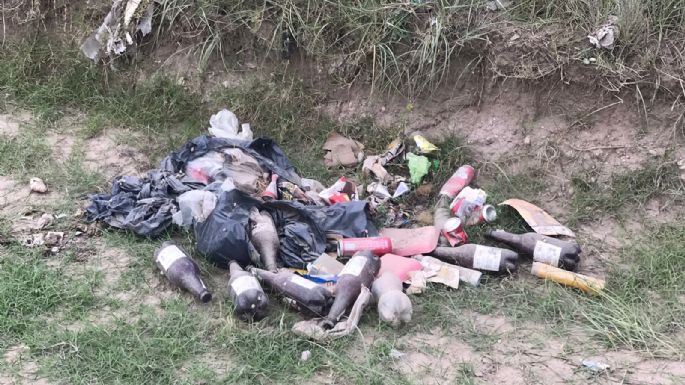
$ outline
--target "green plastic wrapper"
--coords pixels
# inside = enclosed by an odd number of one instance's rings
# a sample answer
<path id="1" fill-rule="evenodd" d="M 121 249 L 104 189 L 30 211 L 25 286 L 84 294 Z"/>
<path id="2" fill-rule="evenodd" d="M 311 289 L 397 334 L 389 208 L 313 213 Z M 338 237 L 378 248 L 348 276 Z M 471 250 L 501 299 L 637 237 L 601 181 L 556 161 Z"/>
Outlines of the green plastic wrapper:
<path id="1" fill-rule="evenodd" d="M 419 185 L 424 177 L 428 172 L 431 164 L 428 158 L 424 156 L 419 156 L 412 153 L 408 153 L 407 155 L 409 171 L 410 171 L 410 179 L 412 184 Z"/>

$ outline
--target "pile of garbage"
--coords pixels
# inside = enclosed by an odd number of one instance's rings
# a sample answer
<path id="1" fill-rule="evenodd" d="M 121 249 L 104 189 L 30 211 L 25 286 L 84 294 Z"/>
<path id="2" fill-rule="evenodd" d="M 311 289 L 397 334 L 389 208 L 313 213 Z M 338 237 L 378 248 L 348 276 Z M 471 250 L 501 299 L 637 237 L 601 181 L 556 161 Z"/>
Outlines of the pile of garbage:
<path id="1" fill-rule="evenodd" d="M 604 281 L 574 273 L 579 263 L 581 251 L 573 232 L 531 203 L 514 198 L 500 203 L 514 208 L 534 231 L 518 235 L 501 230 L 489 230 L 485 234 L 505 247 L 470 244 L 464 228 L 498 220 L 496 207 L 487 203 L 487 192 L 475 186 L 476 170 L 468 165 L 460 166 L 440 189 L 431 226 L 376 228 L 371 218 L 380 207 L 396 207 L 396 199 L 419 185 L 434 163 L 429 156 L 439 149 L 420 135 L 394 140 L 383 154 L 365 156 L 363 144 L 332 132 L 324 146 L 324 163 L 330 167 L 354 167 L 358 164 L 373 181 L 362 187 L 342 176 L 328 188 L 316 180 L 301 177 L 278 145 L 268 138 L 254 139 L 250 124 L 241 124 L 233 113 L 224 109 L 210 118 L 210 135 L 197 137 L 163 159 L 159 167 L 142 177 L 121 176 L 114 179 L 110 194 L 91 194 L 86 218 L 145 236 L 157 236 L 174 225 L 194 231 L 197 251 L 215 265 L 229 270 L 228 292 L 237 317 L 248 322 L 260 321 L 269 312 L 269 298 L 275 295 L 306 318 L 292 326 L 296 334 L 321 341 L 350 334 L 357 325 L 366 306 L 375 302 L 380 319 L 392 325 L 410 322 L 413 308 L 409 296 L 423 292 L 431 282 L 458 289 L 460 282 L 478 287 L 482 274 L 511 274 L 517 271 L 521 255 L 533 256 L 532 274 L 592 293 L 602 290 Z M 202 280 L 198 266 L 189 253 L 172 242 L 164 242 L 155 254 L 156 263 L 164 275 L 175 285 L 189 291 L 201 302 L 210 302 L 213 296 Z M 409 165 L 409 181 L 403 176 L 390 174 L 384 167 L 395 160 Z"/>

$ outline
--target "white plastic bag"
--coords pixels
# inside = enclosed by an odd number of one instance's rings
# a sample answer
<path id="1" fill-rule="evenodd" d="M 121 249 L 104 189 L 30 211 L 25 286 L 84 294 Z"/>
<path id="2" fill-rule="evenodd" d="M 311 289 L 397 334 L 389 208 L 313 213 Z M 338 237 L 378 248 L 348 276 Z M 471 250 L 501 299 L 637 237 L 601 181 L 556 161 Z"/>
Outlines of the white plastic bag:
<path id="1" fill-rule="evenodd" d="M 211 116 L 210 121 L 210 128 L 208 129 L 209 133 L 217 137 L 233 139 L 248 140 L 253 140 L 253 134 L 248 123 L 244 123 L 241 127 L 237 117 L 233 112 L 224 109 Z M 243 130 L 239 132 L 240 127 Z"/>

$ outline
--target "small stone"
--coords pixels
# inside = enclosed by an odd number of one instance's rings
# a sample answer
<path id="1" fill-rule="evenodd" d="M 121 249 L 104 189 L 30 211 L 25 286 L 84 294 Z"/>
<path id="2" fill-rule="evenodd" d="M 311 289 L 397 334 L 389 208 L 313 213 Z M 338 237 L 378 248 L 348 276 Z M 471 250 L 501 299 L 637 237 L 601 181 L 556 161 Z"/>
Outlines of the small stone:
<path id="1" fill-rule="evenodd" d="M 54 216 L 50 214 L 46 213 L 44 213 L 41 217 L 32 224 L 31 223 L 30 227 L 35 230 L 40 230 L 44 228 L 50 224 L 54 219 Z"/>
<path id="2" fill-rule="evenodd" d="M 42 193 L 46 193 L 48 189 L 46 185 L 42 179 L 35 177 L 34 177 L 30 179 L 29 186 L 31 191 L 33 192 Z"/>
<path id="3" fill-rule="evenodd" d="M 53 254 L 57 254 L 59 251 L 59 247 L 55 246 L 51 248 L 51 253 Z"/>
<path id="4" fill-rule="evenodd" d="M 301 353 L 300 361 L 304 362 L 308 361 L 311 356 L 311 351 L 307 350 L 306 350 Z"/>
<path id="5" fill-rule="evenodd" d="M 530 145 L 531 141 L 530 137 L 527 134 L 524 138 L 524 144 L 526 145 Z"/>

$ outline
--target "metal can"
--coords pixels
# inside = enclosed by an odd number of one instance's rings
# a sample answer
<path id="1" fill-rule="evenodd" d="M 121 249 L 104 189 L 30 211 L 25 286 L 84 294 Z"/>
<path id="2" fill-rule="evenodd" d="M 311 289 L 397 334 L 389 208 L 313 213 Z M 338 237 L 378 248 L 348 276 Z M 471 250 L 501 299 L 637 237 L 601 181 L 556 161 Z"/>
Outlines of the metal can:
<path id="1" fill-rule="evenodd" d="M 462 221 L 458 218 L 449 218 L 445 223 L 443 228 L 442 233 L 445 237 L 452 247 L 466 243 L 468 239 L 467 235 L 463 229 L 462 225 Z"/>
<path id="2" fill-rule="evenodd" d="M 338 257 L 347 256 L 351 256 L 358 251 L 370 251 L 375 255 L 380 256 L 392 252 L 392 240 L 387 237 L 370 237 L 366 238 L 345 238 L 338 241 L 337 250 Z"/>
<path id="3" fill-rule="evenodd" d="M 452 198 L 456 197 L 459 192 L 465 187 L 469 185 L 474 178 L 475 174 L 475 170 L 472 166 L 468 165 L 463 165 L 457 169 L 454 173 L 442 187 L 439 194 L 448 196 Z"/>
<path id="4" fill-rule="evenodd" d="M 470 215 L 465 223 L 466 226 L 473 225 L 485 222 L 491 222 L 495 221 L 497 217 L 497 213 L 495 207 L 491 205 L 484 205 L 476 208 Z"/>

